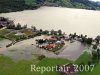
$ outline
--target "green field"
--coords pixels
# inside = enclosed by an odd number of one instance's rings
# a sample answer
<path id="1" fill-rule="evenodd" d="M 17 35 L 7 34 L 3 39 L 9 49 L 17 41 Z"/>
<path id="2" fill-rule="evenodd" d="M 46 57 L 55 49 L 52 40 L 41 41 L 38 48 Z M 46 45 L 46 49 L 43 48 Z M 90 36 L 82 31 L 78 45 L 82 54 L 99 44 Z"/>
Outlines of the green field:
<path id="1" fill-rule="evenodd" d="M 2 39 L 5 39 L 0 37 L 0 41 L 4 40 Z"/>
<path id="2" fill-rule="evenodd" d="M 85 52 L 81 55 L 80 56 L 74 63 L 78 64 L 82 63 L 87 64 L 89 60 L 90 62 L 91 60 L 91 55 L 87 52 Z"/>
<path id="3" fill-rule="evenodd" d="M 0 75 L 59 75 L 59 72 L 54 71 L 52 72 L 45 72 L 42 74 L 39 72 L 33 72 L 35 71 L 31 72 L 31 64 L 33 64 L 37 66 L 46 66 L 44 67 L 51 66 L 49 67 L 53 66 L 66 64 L 71 63 L 73 63 L 78 64 L 83 63 L 87 64 L 89 60 L 90 61 L 91 61 L 91 57 L 89 53 L 85 52 L 74 62 L 70 61 L 66 59 L 58 58 L 45 58 L 41 60 L 41 61 L 37 59 L 27 60 L 21 60 L 17 62 L 14 62 L 13 60 L 6 56 L 2 55 L 0 55 Z M 99 69 L 100 71 L 100 63 L 96 63 L 94 68 L 92 72 L 79 72 L 78 75 L 99 75 L 100 73 Z"/>
<path id="4" fill-rule="evenodd" d="M 80 72 L 77 74 L 82 75 L 100 75 L 100 70 L 99 72 L 100 68 L 100 63 L 98 61 L 97 63 L 93 63 L 94 66 L 93 71 L 91 71 L 85 72 L 87 71 Z M 79 57 L 80 58 L 76 60 L 75 63 L 78 64 L 83 63 L 88 64 L 88 61 L 92 61 L 91 55 L 86 52 L 84 54 Z M 91 67 L 90 66 L 90 68 L 91 68 Z"/>
<path id="5" fill-rule="evenodd" d="M 25 0 L 25 3 L 29 5 L 33 5 L 31 4 L 35 3 L 36 0 Z"/>
<path id="6" fill-rule="evenodd" d="M 0 58 L 0 74 L 3 75 L 52 75 L 50 74 L 55 75 L 59 75 L 58 72 L 45 72 L 42 74 L 39 72 L 31 72 L 31 64 L 35 64 L 37 66 L 55 66 L 59 64 L 59 65 L 63 65 L 64 64 L 69 63 L 69 61 L 65 59 L 57 58 L 46 58 L 40 61 L 36 59 L 30 60 L 31 61 L 27 60 L 22 60 L 18 62 L 14 62 L 13 60 L 8 57 L 1 55 Z"/>

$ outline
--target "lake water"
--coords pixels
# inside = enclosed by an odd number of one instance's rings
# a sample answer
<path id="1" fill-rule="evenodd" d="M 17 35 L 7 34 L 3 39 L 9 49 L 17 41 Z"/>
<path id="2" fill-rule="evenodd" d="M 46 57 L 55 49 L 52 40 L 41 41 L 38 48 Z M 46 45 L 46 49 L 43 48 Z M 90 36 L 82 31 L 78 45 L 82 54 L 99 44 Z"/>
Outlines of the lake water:
<path id="1" fill-rule="evenodd" d="M 49 30 L 53 29 L 57 30 L 60 29 L 65 32 L 69 34 L 69 33 L 73 33 L 76 32 L 78 34 L 82 34 L 86 35 L 85 34 L 89 36 L 90 37 L 94 37 L 98 35 L 100 35 L 100 11 L 85 10 L 81 9 L 72 9 L 68 8 L 56 7 L 42 7 L 36 10 L 27 10 L 19 12 L 15 12 L 7 13 L 0 14 L 0 16 L 7 17 L 15 21 L 15 23 L 21 23 L 22 25 L 27 24 L 29 28 L 30 27 L 32 26 L 32 25 L 37 27 L 38 29 L 42 28 L 43 29 Z"/>

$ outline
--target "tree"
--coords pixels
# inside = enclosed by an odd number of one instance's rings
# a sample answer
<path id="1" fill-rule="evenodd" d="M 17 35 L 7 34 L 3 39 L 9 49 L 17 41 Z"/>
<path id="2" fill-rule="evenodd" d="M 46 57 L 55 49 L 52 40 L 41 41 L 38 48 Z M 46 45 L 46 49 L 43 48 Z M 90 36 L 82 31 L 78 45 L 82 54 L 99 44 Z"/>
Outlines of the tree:
<path id="1" fill-rule="evenodd" d="M 97 49 L 97 45 L 93 45 L 93 49 Z"/>
<path id="2" fill-rule="evenodd" d="M 23 26 L 24 29 L 28 28 L 27 27 L 27 24 Z"/>
<path id="3" fill-rule="evenodd" d="M 31 26 L 31 27 L 35 33 L 36 29 L 37 30 L 35 26 Z"/>
<path id="4" fill-rule="evenodd" d="M 44 30 L 40 29 L 40 33 L 44 32 L 42 31 Z"/>
<path id="5" fill-rule="evenodd" d="M 87 35 L 85 35 L 85 38 L 87 38 Z"/>
<path id="6" fill-rule="evenodd" d="M 100 49 L 97 49 L 97 54 L 99 60 L 100 54 Z"/>
<path id="7" fill-rule="evenodd" d="M 83 34 L 81 34 L 80 37 L 83 38 Z"/>
<path id="8" fill-rule="evenodd" d="M 76 37 L 76 33 L 75 33 L 70 37 L 74 39 Z"/>
<path id="9" fill-rule="evenodd" d="M 97 57 L 97 52 L 96 51 L 92 51 L 92 60 L 95 64 L 95 60 L 96 62 L 98 55 Z"/>
<path id="10" fill-rule="evenodd" d="M 17 31 L 18 30 L 22 29 L 21 24 L 19 22 L 16 27 Z"/>
<path id="11" fill-rule="evenodd" d="M 31 9 L 29 8 L 34 9 L 35 9 L 43 5 L 45 5 L 50 6 L 48 5 L 55 6 L 59 6 L 68 7 L 73 8 L 71 7 L 78 8 L 82 8 L 95 10 L 100 8 L 100 5 L 96 2 L 92 2 L 89 0 L 0 0 L 0 12 L 6 12 L 17 11 L 27 9 Z"/>
<path id="12" fill-rule="evenodd" d="M 51 35 L 54 35 L 55 31 L 52 29 L 51 31 Z"/>
<path id="13" fill-rule="evenodd" d="M 0 28 L 3 28 L 3 25 L 0 25 Z"/>
<path id="14" fill-rule="evenodd" d="M 98 36 L 94 39 L 96 40 L 100 40 L 100 36 Z"/>
<path id="15" fill-rule="evenodd" d="M 8 21 L 8 19 L 3 17 L 0 17 L 0 21 Z"/>
<path id="16" fill-rule="evenodd" d="M 43 31 L 43 34 L 49 34 L 49 32 L 50 31 L 47 30 Z"/>
<path id="17" fill-rule="evenodd" d="M 39 58 L 37 59 L 41 60 L 47 57 L 45 55 L 41 55 L 37 57 Z"/>
<path id="18" fill-rule="evenodd" d="M 89 67 L 92 63 L 92 61 L 88 61 L 88 62 Z"/>
<path id="19" fill-rule="evenodd" d="M 54 31 L 54 35 L 57 35 L 57 31 Z"/>
<path id="20" fill-rule="evenodd" d="M 99 44 L 100 38 L 100 36 L 97 36 L 95 39 L 97 44 Z"/>
<path id="21" fill-rule="evenodd" d="M 45 0 L 36 0 L 43 3 Z"/>
<path id="22" fill-rule="evenodd" d="M 91 10 L 96 10 L 96 8 L 92 7 L 91 6 Z"/>
<path id="23" fill-rule="evenodd" d="M 0 0 L 0 12 L 7 12 L 19 10 L 23 10 L 25 8 L 26 4 L 25 5 L 25 0 Z"/>
<path id="24" fill-rule="evenodd" d="M 10 24 L 6 26 L 8 29 L 15 29 L 15 24 Z"/>
<path id="25" fill-rule="evenodd" d="M 80 42 L 85 43 L 87 43 L 87 38 L 86 38 L 82 36 L 81 35 L 82 41 Z"/>
<path id="26" fill-rule="evenodd" d="M 62 35 L 62 31 L 60 30 L 58 30 L 59 35 Z"/>
<path id="27" fill-rule="evenodd" d="M 91 45 L 92 43 L 92 38 L 88 38 L 86 42 L 87 42 L 87 44 Z"/>

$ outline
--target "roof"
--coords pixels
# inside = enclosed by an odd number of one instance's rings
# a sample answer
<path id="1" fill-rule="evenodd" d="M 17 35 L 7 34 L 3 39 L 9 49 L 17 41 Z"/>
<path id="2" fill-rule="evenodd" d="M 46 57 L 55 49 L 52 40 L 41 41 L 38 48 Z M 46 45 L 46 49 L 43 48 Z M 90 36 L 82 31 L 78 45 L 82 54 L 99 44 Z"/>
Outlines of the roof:
<path id="1" fill-rule="evenodd" d="M 69 64 L 61 66 L 64 68 L 62 72 L 65 72 L 67 74 L 65 75 L 69 74 L 67 75 L 75 73 L 74 65 L 72 64 Z M 61 75 L 62 75 L 62 74 L 61 73 Z"/>
<path id="2" fill-rule="evenodd" d="M 47 48 L 52 48 L 56 46 L 55 44 L 51 44 L 47 45 Z"/>
<path id="3" fill-rule="evenodd" d="M 25 33 L 24 33 L 19 32 L 15 34 L 16 36 L 25 35 Z"/>

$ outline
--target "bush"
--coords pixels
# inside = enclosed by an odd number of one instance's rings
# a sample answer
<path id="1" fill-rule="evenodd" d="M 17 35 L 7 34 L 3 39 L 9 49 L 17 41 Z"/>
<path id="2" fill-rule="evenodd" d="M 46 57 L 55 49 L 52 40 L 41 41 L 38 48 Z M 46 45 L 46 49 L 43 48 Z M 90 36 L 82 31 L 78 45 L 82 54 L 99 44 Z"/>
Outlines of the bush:
<path id="1" fill-rule="evenodd" d="M 39 58 L 37 59 L 41 60 L 47 57 L 45 55 L 41 55 L 37 57 Z"/>

